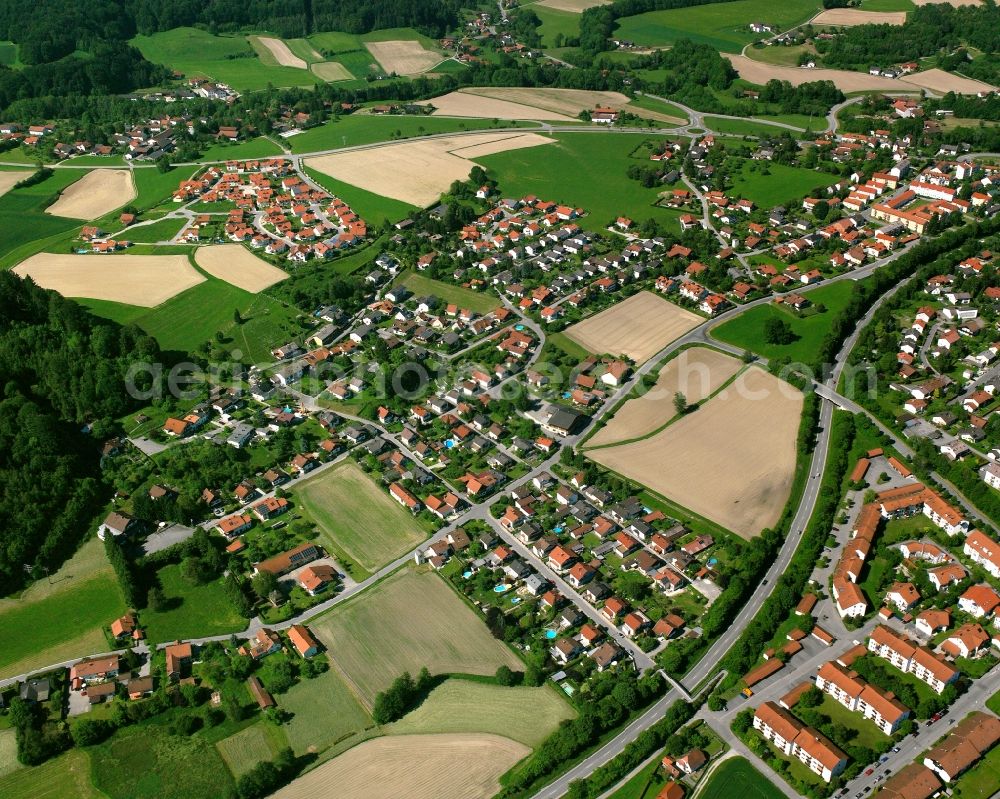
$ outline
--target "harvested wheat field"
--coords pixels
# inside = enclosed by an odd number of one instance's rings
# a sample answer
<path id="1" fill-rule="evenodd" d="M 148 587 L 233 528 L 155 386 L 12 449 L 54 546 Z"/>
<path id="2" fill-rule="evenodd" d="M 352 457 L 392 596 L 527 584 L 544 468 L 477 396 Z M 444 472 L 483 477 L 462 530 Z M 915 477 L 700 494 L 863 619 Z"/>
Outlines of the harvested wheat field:
<path id="1" fill-rule="evenodd" d="M 272 55 L 279 65 L 289 67 L 301 69 L 307 69 L 308 65 L 304 60 L 293 54 L 286 43 L 280 39 L 269 37 L 259 36 L 261 37 L 251 37 L 252 41 L 256 41 Z"/>
<path id="2" fill-rule="evenodd" d="M 680 125 L 684 125 L 688 124 L 688 120 L 659 111 L 654 111 L 630 103 L 623 107 L 625 111 L 632 113 L 642 119 L 650 119 L 669 124 Z"/>
<path id="3" fill-rule="evenodd" d="M 33 256 L 14 268 L 14 272 L 22 276 L 29 275 L 41 287 L 54 290 L 66 297 L 86 298 L 112 301 L 142 307 L 153 307 L 206 280 L 190 265 L 185 255 L 86 255 L 41 253 Z"/>
<path id="4" fill-rule="evenodd" d="M 935 68 L 908 75 L 905 79 L 907 82 L 934 92 L 943 94 L 949 92 L 954 92 L 958 94 L 977 94 L 981 92 L 987 93 L 996 91 L 996 87 L 981 81 L 971 79 L 956 75 L 940 69 Z"/>
<path id="5" fill-rule="evenodd" d="M 917 91 L 916 87 L 912 86 L 901 80 L 873 76 L 865 73 L 833 69 L 809 69 L 787 66 L 772 65 L 756 61 L 744 56 L 723 53 L 731 62 L 741 78 L 752 83 L 764 84 L 773 79 L 789 81 L 794 87 L 807 82 L 830 80 L 843 92 L 896 90 L 905 92 L 910 90 Z"/>
<path id="6" fill-rule="evenodd" d="M 311 68 L 313 73 L 322 80 L 329 82 L 334 82 L 353 79 L 353 75 L 340 63 L 333 60 L 324 62 L 313 64 Z"/>
<path id="7" fill-rule="evenodd" d="M 17 183 L 33 174 L 31 171 L 17 170 L 11 171 L 0 171 L 0 196 L 2 196 L 13 188 L 13 186 Z"/>
<path id="8" fill-rule="evenodd" d="M 580 13 L 592 7 L 610 4 L 613 0 L 541 0 L 536 5 L 552 9 L 576 13 Z"/>
<path id="9" fill-rule="evenodd" d="M 58 200 L 46 209 L 46 213 L 62 217 L 85 220 L 95 219 L 128 203 L 137 196 L 130 169 L 96 169 L 86 174 L 80 179 L 63 190 Z"/>
<path id="10" fill-rule="evenodd" d="M 643 291 L 571 326 L 564 331 L 566 335 L 586 349 L 595 354 L 625 355 L 637 364 L 643 363 L 671 342 L 702 322 L 702 318 L 647 291 Z"/>
<path id="11" fill-rule="evenodd" d="M 467 91 L 460 90 L 419 103 L 423 105 L 433 105 L 435 109 L 431 115 L 462 117 L 482 119 L 495 119 L 558 121 L 575 121 L 574 117 L 559 113 L 505 100 L 477 95 Z"/>
<path id="12" fill-rule="evenodd" d="M 499 777 L 531 751 L 527 746 L 497 735 L 477 734 L 408 735 L 380 738 L 362 743 L 297 779 L 273 795 L 274 799 L 396 799 L 402 795 L 410 799 L 488 799 L 499 791 Z"/>
<path id="13" fill-rule="evenodd" d="M 366 42 L 365 46 L 386 72 L 401 75 L 410 75 L 425 72 L 439 63 L 443 60 L 442 54 L 425 49 L 419 41 L 403 40 L 396 41 Z"/>
<path id="14" fill-rule="evenodd" d="M 454 181 L 467 179 L 474 164 L 469 158 L 528 147 L 552 144 L 553 140 L 534 133 L 478 133 L 396 143 L 353 152 L 339 153 L 307 159 L 306 165 L 336 179 L 380 195 L 423 207 L 437 201 L 440 196 Z"/>
<path id="15" fill-rule="evenodd" d="M 878 24 L 901 25 L 906 22 L 906 12 L 874 12 L 848 8 L 826 9 L 813 18 L 812 24 L 819 25 L 854 26 L 868 24 Z"/>
<path id="16" fill-rule="evenodd" d="M 599 106 L 607 106 L 620 109 L 629 103 L 629 98 L 620 92 L 567 89 L 529 88 L 507 88 L 477 87 L 468 89 L 468 93 L 529 106 L 576 118 L 581 111 L 590 110 Z"/>
<path id="17" fill-rule="evenodd" d="M 239 244 L 226 244 L 201 247 L 196 251 L 195 260 L 199 267 L 213 276 L 252 293 L 257 293 L 287 278 L 287 273 L 257 257 L 243 246 Z"/>
<path id="18" fill-rule="evenodd" d="M 739 371 L 742 365 L 737 359 L 713 349 L 695 347 L 683 351 L 663 367 L 655 385 L 640 397 L 629 400 L 615 413 L 613 418 L 588 441 L 587 446 L 602 446 L 635 439 L 651 434 L 675 416 L 674 397 L 677 392 L 683 393 L 689 404 L 698 403 L 715 392 Z"/>
<path id="19" fill-rule="evenodd" d="M 634 443 L 588 451 L 588 457 L 744 537 L 751 538 L 778 521 L 790 492 L 796 462 L 796 441 L 803 402 L 800 392 L 758 367 L 752 367 L 704 405 L 653 436 Z"/>

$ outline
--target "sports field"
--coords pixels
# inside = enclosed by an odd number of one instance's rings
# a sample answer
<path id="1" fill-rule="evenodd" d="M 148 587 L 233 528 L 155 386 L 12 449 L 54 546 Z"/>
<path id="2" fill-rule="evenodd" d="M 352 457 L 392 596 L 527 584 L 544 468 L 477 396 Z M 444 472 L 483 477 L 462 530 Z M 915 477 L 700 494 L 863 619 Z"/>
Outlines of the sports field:
<path id="1" fill-rule="evenodd" d="M 718 765 L 701 787 L 697 795 L 698 799 L 781 799 L 785 795 L 755 768 L 749 761 L 742 757 L 731 757 Z"/>
<path id="2" fill-rule="evenodd" d="M 569 338 L 595 354 L 624 355 L 638 364 L 642 364 L 668 344 L 702 322 L 702 318 L 691 312 L 665 300 L 648 291 L 643 291 L 573 325 L 564 331 Z"/>
<path id="3" fill-rule="evenodd" d="M 99 653 L 107 650 L 108 646 L 101 629 L 125 611 L 124 600 L 100 542 L 95 537 L 89 541 L 49 579 L 36 580 L 19 598 L 0 599 L 0 625 L 4 631 L 4 644 L 0 649 L 0 678 L 18 674 L 72 657 Z"/>
<path id="4" fill-rule="evenodd" d="M 451 678 L 434 689 L 422 703 L 402 719 L 384 728 L 384 732 L 395 735 L 439 733 L 491 733 L 511 738 L 530 747 L 537 747 L 563 720 L 575 717 L 573 710 L 552 686 L 537 687 L 505 687 Z"/>
<path id="5" fill-rule="evenodd" d="M 760 166 L 763 162 L 745 161 L 740 172 L 733 176 L 733 194 L 750 200 L 761 207 L 770 208 L 781 204 L 790 205 L 797 204 L 804 197 L 813 195 L 818 189 L 824 189 L 841 179 L 837 176 L 815 170 L 774 163 L 767 163 L 765 168 Z M 779 128 L 771 128 L 771 132 L 777 132 Z M 765 169 L 767 174 L 762 171 L 755 171 L 755 169 Z"/>
<path id="6" fill-rule="evenodd" d="M 46 213 L 57 216 L 82 220 L 95 219 L 128 203 L 136 197 L 136 190 L 130 170 L 118 169 L 98 169 L 84 174 L 80 179 L 61 192 L 60 198 L 46 209 Z"/>
<path id="7" fill-rule="evenodd" d="M 195 260 L 199 267 L 213 276 L 251 293 L 257 293 L 287 278 L 289 274 L 258 257 L 245 247 L 239 244 L 225 244 L 198 248 L 195 255 Z"/>
<path id="8" fill-rule="evenodd" d="M 238 777 L 263 761 L 272 759 L 284 745 L 284 734 L 282 729 L 265 721 L 261 721 L 217 742 L 215 746 L 234 777 Z"/>
<path id="9" fill-rule="evenodd" d="M 654 435 L 632 443 L 588 451 L 589 458 L 746 538 L 753 537 L 777 521 L 789 496 L 796 462 L 796 441 L 803 401 L 800 392 L 758 367 L 752 367 L 704 405 Z"/>
<path id="10" fill-rule="evenodd" d="M 427 537 L 427 533 L 413 518 L 411 514 L 388 496 L 354 461 L 347 460 L 295 486 L 294 494 L 310 517 L 314 519 L 321 533 L 320 540 L 334 551 L 340 550 L 368 571 L 374 571 L 414 548 Z"/>
<path id="11" fill-rule="evenodd" d="M 402 796 L 412 799 L 490 799 L 499 789 L 499 777 L 531 751 L 524 745 L 497 735 L 473 734 L 412 735 L 385 737 L 365 742 L 300 777 L 273 795 L 275 799 L 397 799 Z"/>
<path id="12" fill-rule="evenodd" d="M 404 568 L 363 593 L 312 622 L 311 629 L 328 648 L 330 658 L 362 701 L 370 705 L 376 695 L 406 670 L 415 675 L 425 666 L 432 674 L 463 673 L 493 675 L 500 664 L 520 669 L 520 661 L 507 647 L 492 637 L 477 615 L 459 599 L 437 574 Z"/>
<path id="13" fill-rule="evenodd" d="M 185 255 L 136 255 L 124 254 L 86 255 L 38 253 L 13 269 L 19 276 L 30 275 L 39 286 L 54 290 L 67 297 L 78 297 L 116 302 L 143 307 L 154 307 L 206 280 L 190 265 Z"/>
<path id="14" fill-rule="evenodd" d="M 455 303 L 462 309 L 468 309 L 481 314 L 486 314 L 499 307 L 501 303 L 495 295 L 485 292 L 475 291 L 429 278 L 415 272 L 406 275 L 402 282 L 407 288 L 417 295 L 434 295 L 446 303 Z"/>
<path id="15" fill-rule="evenodd" d="M 472 134 L 428 140 L 395 143 L 358 151 L 331 154 L 307 159 L 307 166 L 341 181 L 415 206 L 426 206 L 436 201 L 454 181 L 467 179 L 474 164 L 471 158 L 517 149 L 551 145 L 552 140 L 534 133 L 517 134 L 516 132 Z"/>
<path id="16" fill-rule="evenodd" d="M 5 799 L 108 799 L 105 795 L 93 787 L 90 778 L 90 759 L 86 751 L 79 749 L 72 749 L 67 752 L 36 767 L 21 768 L 0 778 L 0 795 Z"/>
<path id="17" fill-rule="evenodd" d="M 373 725 L 371 718 L 351 692 L 337 670 L 333 667 L 317 677 L 300 681 L 281 696 L 281 708 L 292 714 L 291 720 L 283 726 L 289 744 L 298 755 L 310 752 L 319 752 L 355 733 Z"/>
<path id="18" fill-rule="evenodd" d="M 634 439 L 651 434 L 675 416 L 674 396 L 678 392 L 682 393 L 689 404 L 698 403 L 713 393 L 738 372 L 742 365 L 737 359 L 712 349 L 695 347 L 683 351 L 663 367 L 654 386 L 641 396 L 627 401 L 606 425 L 587 441 L 587 446 L 601 446 Z"/>
<path id="19" fill-rule="evenodd" d="M 738 53 L 745 44 L 767 36 L 753 33 L 748 26 L 753 22 L 761 22 L 777 26 L 780 31 L 806 21 L 822 8 L 819 0 L 787 0 L 777 3 L 766 0 L 736 0 L 729 2 L 649 12 L 620 19 L 614 34 L 615 38 L 623 38 L 644 46 L 666 46 L 684 38 L 697 42 L 706 43 L 723 52 Z"/>

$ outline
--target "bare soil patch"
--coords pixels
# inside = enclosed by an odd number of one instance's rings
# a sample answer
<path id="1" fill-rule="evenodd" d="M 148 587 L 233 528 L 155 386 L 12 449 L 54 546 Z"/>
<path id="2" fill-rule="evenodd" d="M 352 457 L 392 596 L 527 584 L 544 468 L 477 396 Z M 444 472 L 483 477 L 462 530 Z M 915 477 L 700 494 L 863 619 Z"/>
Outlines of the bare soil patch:
<path id="1" fill-rule="evenodd" d="M 308 159 L 307 165 L 334 178 L 378 194 L 422 207 L 436 201 L 454 180 L 466 180 L 474 164 L 469 158 L 527 147 L 551 144 L 554 140 L 535 134 L 483 133 L 395 143 L 354 152 L 339 153 Z"/>
<path id="2" fill-rule="evenodd" d="M 742 364 L 736 359 L 719 351 L 697 346 L 683 351 L 662 369 L 655 385 L 641 397 L 629 400 L 615 413 L 613 418 L 587 442 L 588 446 L 606 445 L 639 438 L 655 431 L 675 416 L 674 397 L 677 392 L 683 393 L 689 404 L 699 403 L 716 391 L 739 371 Z"/>
<path id="3" fill-rule="evenodd" d="M 638 482 L 748 539 L 778 521 L 790 493 L 796 458 L 796 440 L 803 402 L 801 393 L 758 367 L 752 367 L 705 405 L 655 435 L 635 443 L 589 451 L 588 456 L 600 464 Z"/>
<path id="4" fill-rule="evenodd" d="M 201 247 L 195 252 L 195 260 L 199 267 L 213 276 L 252 293 L 257 293 L 287 278 L 288 274 L 282 270 L 260 259 L 240 244 L 226 244 Z"/>
<path id="5" fill-rule="evenodd" d="M 353 75 L 340 63 L 333 60 L 324 62 L 313 64 L 311 68 L 313 73 L 318 77 L 328 82 L 333 82 L 353 79 Z"/>
<path id="6" fill-rule="evenodd" d="M 128 203 L 137 196 L 130 169 L 96 169 L 86 174 L 79 180 L 67 187 L 61 194 L 58 200 L 46 209 L 46 213 L 57 216 L 83 220 L 88 220 L 100 217 Z"/>
<path id="7" fill-rule="evenodd" d="M 283 40 L 271 37 L 261 37 L 252 37 L 271 54 L 279 65 L 289 67 L 301 69 L 307 69 L 308 65 L 304 60 L 293 54 L 288 46 Z"/>
<path id="8" fill-rule="evenodd" d="M 901 25 L 905 23 L 906 17 L 906 12 L 876 12 L 845 8 L 836 8 L 822 11 L 811 21 L 815 25 L 853 26 L 867 24 L 878 24 Z"/>
<path id="9" fill-rule="evenodd" d="M 589 8 L 597 6 L 610 4 L 613 0 L 540 0 L 537 5 L 551 9 L 570 12 L 581 13 Z"/>
<path id="10" fill-rule="evenodd" d="M 940 69 L 935 68 L 906 76 L 905 80 L 910 83 L 937 93 L 946 93 L 950 91 L 959 94 L 977 94 L 981 92 L 993 92 L 997 88 L 984 82 L 960 76 Z"/>
<path id="11" fill-rule="evenodd" d="M 379 738 L 362 743 L 292 782 L 274 795 L 274 799 L 396 799 L 403 796 L 413 799 L 488 799 L 500 789 L 498 777 L 531 751 L 527 746 L 497 735 L 477 734 L 442 734 L 438 735 L 408 735 Z"/>
<path id="12" fill-rule="evenodd" d="M 643 291 L 615 305 L 566 329 L 564 334 L 591 352 L 597 354 L 625 355 L 638 364 L 643 363 L 668 344 L 702 322 L 702 318 L 647 291 Z"/>
<path id="13" fill-rule="evenodd" d="M 527 105 L 575 118 L 583 110 L 589 110 L 599 106 L 621 109 L 629 103 L 630 99 L 625 95 L 618 92 L 569 89 L 476 87 L 466 91 L 472 94 Z"/>
<path id="14" fill-rule="evenodd" d="M 428 50 L 418 41 L 405 40 L 378 42 L 366 42 L 365 46 L 387 73 L 395 73 L 399 75 L 407 75 L 425 72 L 438 64 L 442 59 L 442 54 Z"/>
<path id="15" fill-rule="evenodd" d="M 575 121 L 575 117 L 515 102 L 474 94 L 467 91 L 460 90 L 420 103 L 424 105 L 433 105 L 435 109 L 431 116 L 450 116 L 483 119 L 538 120 L 545 121 Z"/>
<path id="16" fill-rule="evenodd" d="M 206 279 L 190 265 L 185 255 L 88 255 L 40 253 L 33 256 L 14 268 L 14 272 L 22 276 L 30 275 L 38 285 L 58 292 L 64 296 L 106 300 L 144 307 L 154 307 Z"/>
<path id="17" fill-rule="evenodd" d="M 33 174 L 31 171 L 19 170 L 11 171 L 0 171 L 0 196 L 2 196 L 13 188 L 13 186 L 17 183 Z"/>

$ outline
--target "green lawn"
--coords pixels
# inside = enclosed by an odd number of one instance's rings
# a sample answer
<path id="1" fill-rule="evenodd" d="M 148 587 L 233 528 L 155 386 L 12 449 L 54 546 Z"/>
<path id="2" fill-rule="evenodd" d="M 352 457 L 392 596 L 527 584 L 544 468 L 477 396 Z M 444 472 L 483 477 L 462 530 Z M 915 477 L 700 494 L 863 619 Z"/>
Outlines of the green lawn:
<path id="1" fill-rule="evenodd" d="M 790 205 L 822 188 L 836 183 L 840 178 L 830 174 L 800 167 L 794 167 L 781 164 L 747 160 L 739 173 L 734 176 L 732 191 L 735 195 L 744 197 L 765 208 L 770 208 L 776 205 Z M 772 127 L 771 132 L 780 130 Z"/>
<path id="2" fill-rule="evenodd" d="M 711 335 L 720 340 L 752 351 L 768 358 L 785 357 L 804 363 L 811 363 L 820 343 L 828 331 L 831 322 L 851 296 L 853 281 L 840 281 L 815 289 L 807 294 L 814 305 L 825 304 L 827 311 L 799 317 L 770 303 L 754 307 L 711 330 Z M 787 321 L 798 338 L 790 344 L 780 345 L 766 343 L 763 334 L 765 321 L 776 317 Z"/>
<path id="3" fill-rule="evenodd" d="M 369 571 L 374 571 L 412 549 L 427 537 L 427 533 L 415 520 L 352 461 L 348 460 L 296 486 L 294 493 L 302 508 L 316 523 L 321 533 L 320 540 L 334 551 L 343 552 L 353 561 Z"/>
<path id="4" fill-rule="evenodd" d="M 732 757 L 720 764 L 713 772 L 698 793 L 698 799 L 781 799 L 785 794 L 759 772 L 749 761 L 742 757 Z"/>
<path id="5" fill-rule="evenodd" d="M 815 50 L 809 45 L 786 46 L 782 45 L 771 45 L 773 46 L 751 47 L 746 51 L 746 55 L 753 60 L 771 64 L 787 66 L 798 66 L 800 57 L 803 53 L 814 54 Z"/>
<path id="6" fill-rule="evenodd" d="M 281 708 L 293 716 L 284 727 L 290 745 L 299 756 L 309 751 L 321 751 L 355 733 L 373 725 L 370 717 L 352 693 L 335 668 L 331 668 L 318 677 L 300 681 L 281 697 Z"/>
<path id="7" fill-rule="evenodd" d="M 183 73 L 188 77 L 200 76 L 226 83 L 238 91 L 253 91 L 265 89 L 270 84 L 281 87 L 299 86 L 312 87 L 317 80 L 310 72 L 301 69 L 266 64 L 258 57 L 245 37 L 240 35 L 215 36 L 205 31 L 188 27 L 180 27 L 150 35 L 137 35 L 131 42 L 148 60 L 168 66 Z"/>
<path id="8" fill-rule="evenodd" d="M 444 302 L 457 304 L 460 309 L 468 309 L 481 314 L 487 314 L 502 305 L 497 297 L 489 293 L 470 290 L 429 278 L 414 271 L 405 275 L 401 282 L 417 296 L 430 294 L 436 296 Z"/>
<path id="9" fill-rule="evenodd" d="M 282 155 L 283 151 L 274 141 L 263 135 L 250 140 L 234 143 L 220 143 L 213 146 L 204 151 L 201 156 L 200 161 L 254 159 L 265 158 Z"/>
<path id="10" fill-rule="evenodd" d="M 851 712 L 829 695 L 825 693 L 822 704 L 816 710 L 830 718 L 834 725 L 840 725 L 850 730 L 857 730 L 857 735 L 853 742 L 871 749 L 881 749 L 890 739 L 873 722 L 863 718 L 860 714 Z"/>
<path id="11" fill-rule="evenodd" d="M 416 207 L 407 203 L 379 195 L 356 186 L 338 181 L 327 175 L 306 167 L 305 171 L 314 180 L 334 195 L 342 199 L 371 226 L 376 225 L 384 227 L 386 223 L 393 223 L 408 216 Z"/>
<path id="12" fill-rule="evenodd" d="M 40 766 L 20 769 L 0 778 L 0 795 L 7 799 L 106 799 L 103 794 L 92 785 L 90 777 L 90 759 L 86 751 L 79 749 L 73 749 L 63 755 L 47 761 Z"/>
<path id="13" fill-rule="evenodd" d="M 778 135 L 788 130 L 783 128 L 752 119 L 735 119 L 706 115 L 704 119 L 707 126 L 717 133 L 727 134 L 739 136 L 752 136 L 762 138 Z"/>
<path id="14" fill-rule="evenodd" d="M 991 697 L 986 703 L 987 708 L 996 714 L 1000 715 L 1000 691 L 999 691 Z"/>
<path id="15" fill-rule="evenodd" d="M 957 782 L 953 783 L 953 795 L 958 799 L 980 799 L 993 796 L 1000 788 L 1000 747 L 995 747 L 971 769 L 960 777 Z"/>
<path id="16" fill-rule="evenodd" d="M 201 736 L 171 735 L 161 727 L 151 723 L 122 729 L 106 742 L 91 749 L 93 779 L 95 786 L 112 799 L 214 799 L 232 790 L 233 782 L 222 758 L 214 746 Z"/>
<path id="17" fill-rule="evenodd" d="M 149 609 L 143 610 L 143 620 L 148 642 L 153 643 L 233 632 L 245 629 L 247 621 L 238 615 L 226 596 L 222 581 L 218 579 L 203 585 L 194 585 L 182 577 L 179 564 L 171 564 L 160 569 L 157 573 L 163 591 L 168 601 L 168 609 L 158 612 Z"/>
<path id="18" fill-rule="evenodd" d="M 170 240 L 188 225 L 187 218 L 160 219 L 148 225 L 143 225 L 127 228 L 124 235 L 133 242 L 153 243 Z"/>
<path id="19" fill-rule="evenodd" d="M 689 122 L 687 113 L 681 108 L 675 104 L 667 101 L 663 101 L 643 95 L 638 95 L 630 100 L 629 105 L 655 112 L 675 117 L 684 122 Z"/>
<path id="20" fill-rule="evenodd" d="M 556 144 L 517 150 L 475 159 L 498 180 L 501 193 L 505 196 L 520 196 L 534 194 L 545 199 L 584 208 L 590 215 L 578 221 L 582 227 L 598 231 L 622 214 L 640 222 L 653 218 L 674 232 L 679 232 L 678 212 L 653 206 L 660 188 L 643 188 L 641 184 L 626 177 L 630 165 L 648 163 L 644 158 L 630 158 L 633 149 L 642 152 L 641 146 L 647 140 L 640 135 L 583 133 L 565 133 L 555 136 Z"/>
<path id="21" fill-rule="evenodd" d="M 264 720 L 245 728 L 216 743 L 217 750 L 233 775 L 238 778 L 262 761 L 271 760 L 286 744 L 284 730 Z"/>
<path id="22" fill-rule="evenodd" d="M 548 49 L 556 46 L 555 38 L 558 34 L 562 34 L 563 38 L 574 38 L 579 36 L 581 13 L 560 10 L 535 4 L 526 7 L 536 14 L 543 24 L 537 29 L 542 38 L 542 47 Z"/>
<path id="23" fill-rule="evenodd" d="M 657 773 L 660 765 L 659 759 L 655 759 L 620 787 L 608 799 L 653 799 L 666 781 Z"/>
<path id="24" fill-rule="evenodd" d="M 657 46 L 669 45 L 683 38 L 708 44 L 724 52 L 738 53 L 744 45 L 762 37 L 749 31 L 749 23 L 758 21 L 776 25 L 783 30 L 805 21 L 821 9 L 818 0 L 787 0 L 777 3 L 766 0 L 736 0 L 729 2 L 650 12 L 620 19 L 614 33 L 615 37 L 631 40 L 640 45 Z"/>
<path id="25" fill-rule="evenodd" d="M 44 213 L 44 209 L 54 202 L 60 192 L 87 173 L 82 170 L 55 170 L 49 177 L 40 183 L 26 188 L 12 189 L 0 197 L 0 229 L 5 230 L 0 245 L 0 268 L 12 266 L 27 257 L 45 248 L 42 242 L 53 239 L 61 239 L 76 232 L 83 223 L 77 220 L 54 216 Z"/>
<path id="26" fill-rule="evenodd" d="M 912 0 L 863 0 L 861 7 L 862 10 L 876 12 L 913 11 L 915 6 Z"/>

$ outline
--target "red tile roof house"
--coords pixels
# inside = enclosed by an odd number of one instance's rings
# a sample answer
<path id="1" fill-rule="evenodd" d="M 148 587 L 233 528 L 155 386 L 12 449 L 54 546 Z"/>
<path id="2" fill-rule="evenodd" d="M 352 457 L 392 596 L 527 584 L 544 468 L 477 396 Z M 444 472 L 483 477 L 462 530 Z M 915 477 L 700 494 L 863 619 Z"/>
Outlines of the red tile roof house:
<path id="1" fill-rule="evenodd" d="M 83 659 L 74 664 L 70 669 L 70 681 L 74 690 L 78 690 L 83 686 L 114 679 L 118 676 L 120 669 L 120 658 L 117 654 Z"/>
<path id="2" fill-rule="evenodd" d="M 398 483 L 392 483 L 389 488 L 389 492 L 392 498 L 398 503 L 415 514 L 419 512 L 423 506 L 421 502 L 410 492 Z"/>
<path id="3" fill-rule="evenodd" d="M 319 645 L 306 627 L 300 624 L 296 624 L 291 626 L 288 630 L 288 636 L 289 640 L 301 657 L 308 658 L 318 653 L 319 649 Z"/>

